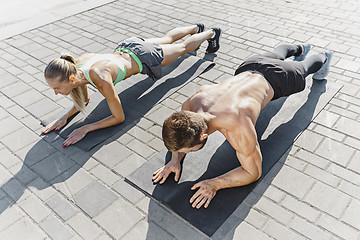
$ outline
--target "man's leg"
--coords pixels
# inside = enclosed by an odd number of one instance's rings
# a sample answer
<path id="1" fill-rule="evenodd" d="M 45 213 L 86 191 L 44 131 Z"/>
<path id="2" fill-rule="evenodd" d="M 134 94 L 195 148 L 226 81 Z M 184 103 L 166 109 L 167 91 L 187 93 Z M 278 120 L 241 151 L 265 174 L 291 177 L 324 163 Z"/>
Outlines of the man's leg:
<path id="1" fill-rule="evenodd" d="M 276 59 L 283 60 L 291 56 L 300 56 L 303 52 L 303 47 L 302 45 L 288 44 L 282 44 L 278 46 L 277 46 L 272 53 L 267 53 L 263 54 L 263 56 Z"/>

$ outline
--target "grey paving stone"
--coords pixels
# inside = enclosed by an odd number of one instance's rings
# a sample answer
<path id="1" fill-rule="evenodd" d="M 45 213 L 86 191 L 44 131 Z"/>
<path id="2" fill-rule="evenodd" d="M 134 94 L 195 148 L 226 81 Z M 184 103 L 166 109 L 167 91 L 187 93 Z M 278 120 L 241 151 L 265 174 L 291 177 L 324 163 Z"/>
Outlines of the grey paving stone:
<path id="1" fill-rule="evenodd" d="M 85 212 L 91 217 L 95 217 L 111 204 L 113 202 L 118 198 L 114 193 L 103 185 L 98 182 L 96 182 L 91 185 L 74 196 L 75 203 Z"/>
<path id="2" fill-rule="evenodd" d="M 6 198 L 4 198 L 0 200 L 0 210 L 1 214 L 0 215 L 0 232 L 7 228 L 14 223 L 24 216 L 23 214 L 17 206 L 8 207 L 11 206 L 10 200 Z"/>
<path id="3" fill-rule="evenodd" d="M 265 225 L 266 223 L 269 219 L 269 217 L 262 213 L 254 209 L 251 209 L 248 214 L 244 220 L 257 228 L 262 229 Z M 224 235 L 225 234 L 220 234 L 220 236 Z"/>
<path id="4" fill-rule="evenodd" d="M 310 205 L 299 200 L 289 195 L 287 195 L 285 199 L 281 202 L 281 205 L 297 214 L 302 217 L 307 219 L 308 220 L 313 222 L 317 219 L 321 212 L 314 208 Z"/>
<path id="5" fill-rule="evenodd" d="M 266 196 L 276 202 L 280 202 L 285 196 L 286 195 L 285 192 L 282 191 L 271 185 L 265 187 L 267 188 L 264 193 L 263 191 L 264 196 Z M 259 194 L 261 194 L 258 190 Z M 266 185 L 268 184 L 263 184 Z"/>
<path id="6" fill-rule="evenodd" d="M 307 130 L 305 130 L 296 141 L 295 144 L 301 147 L 310 151 L 314 151 L 324 137 L 311 131 Z"/>
<path id="7" fill-rule="evenodd" d="M 14 202 L 20 202 L 30 196 L 29 190 L 28 192 L 25 187 L 25 186 L 20 183 L 17 179 L 13 178 L 2 185 L 2 190 L 3 190 L 11 197 Z"/>
<path id="8" fill-rule="evenodd" d="M 93 219 L 101 226 L 114 238 L 118 239 L 122 237 L 138 222 L 143 218 L 142 214 L 135 208 L 128 203 L 123 200 L 119 198 L 119 199 L 112 204 L 112 205 L 107 208 L 96 217 Z M 125 218 L 122 216 L 128 216 Z"/>
<path id="9" fill-rule="evenodd" d="M 12 152 L 5 148 L 0 150 L 1 162 L 1 163 L 4 167 L 8 169 L 13 166 L 19 163 L 20 163 L 19 157 L 18 159 Z"/>
<path id="10" fill-rule="evenodd" d="M 63 173 L 51 181 L 52 184 L 66 196 L 70 199 L 73 199 L 75 194 L 76 194 L 81 190 L 85 188 L 95 181 L 97 180 L 93 177 L 93 176 L 83 169 L 76 165 L 73 166 L 73 167 Z"/>
<path id="11" fill-rule="evenodd" d="M 319 180 L 331 186 L 336 187 L 339 185 L 341 179 L 334 175 L 322 170 L 322 169 L 319 168 L 311 165 L 308 165 L 305 171 L 305 173 L 313 177 L 314 178 Z"/>
<path id="12" fill-rule="evenodd" d="M 348 163 L 355 150 L 343 144 L 330 139 L 324 139 L 324 141 L 320 144 L 318 148 L 315 152 L 321 156 L 322 156 L 342 166 L 347 166 Z"/>
<path id="13" fill-rule="evenodd" d="M 22 218 L 22 219 L 18 221 L 0 233 L 0 239 L 12 240 L 27 239 L 46 239 L 47 236 L 36 226 L 30 221 L 26 218 Z"/>
<path id="14" fill-rule="evenodd" d="M 124 237 L 124 239 L 132 240 L 147 239 L 174 239 L 175 237 L 168 233 L 163 229 L 161 228 L 152 221 L 142 220 L 133 227 Z"/>
<path id="15" fill-rule="evenodd" d="M 119 180 L 117 183 L 112 186 L 113 189 L 128 200 L 132 203 L 135 203 L 141 199 L 144 195 L 143 193 L 142 193 L 137 189 L 128 183 L 123 180 Z"/>
<path id="16" fill-rule="evenodd" d="M 148 218 L 154 221 L 160 226 L 165 229 L 171 234 L 180 239 L 206 239 L 206 235 L 202 233 L 183 219 L 174 214 L 174 213 L 163 206 L 160 205 L 154 201 L 150 201 L 149 205 L 148 214 Z"/>
<path id="17" fill-rule="evenodd" d="M 33 196 L 29 196 L 29 197 L 20 203 L 19 206 L 37 223 L 39 223 L 40 222 L 51 214 L 51 211 L 40 201 L 35 197 Z"/>
<path id="18" fill-rule="evenodd" d="M 33 133 L 32 131 L 25 127 L 23 127 L 1 138 L 2 143 L 12 150 L 14 152 L 32 143 L 40 140 L 40 137 Z"/>
<path id="19" fill-rule="evenodd" d="M 350 197 L 347 195 L 339 191 L 335 188 L 333 188 L 325 184 L 317 181 L 313 187 L 306 196 L 305 199 L 306 202 L 327 213 L 335 217 L 340 217 L 347 205 L 350 201 Z"/>
<path id="20" fill-rule="evenodd" d="M 25 108 L 26 110 L 36 117 L 40 119 L 41 118 L 45 115 L 52 112 L 60 107 L 52 101 L 46 98 L 45 98 L 38 101 Z"/>
<path id="21" fill-rule="evenodd" d="M 232 237 L 232 239 L 262 239 L 266 240 L 267 239 L 271 239 L 271 238 L 260 230 L 257 229 L 251 225 L 245 222 L 243 222 L 238 226 L 237 226 Z"/>
<path id="22" fill-rule="evenodd" d="M 56 192 L 57 191 L 53 188 L 47 183 L 40 178 L 36 178 L 33 182 L 29 183 L 27 187 L 32 192 L 38 197 L 42 200 L 45 201 L 55 194 Z"/>
<path id="23" fill-rule="evenodd" d="M 322 214 L 318 221 L 318 224 L 325 229 L 326 229 L 338 236 L 338 237 L 351 240 L 355 240 L 359 238 L 360 234 L 360 232 L 349 226 L 341 222 L 341 221 L 330 216 L 325 214 Z"/>
<path id="24" fill-rule="evenodd" d="M 360 228 L 360 221 L 358 217 L 357 218 L 357 214 L 360 209 L 360 201 L 357 199 L 353 199 L 348 207 L 345 212 L 341 219 L 342 220 L 352 226 L 359 230 Z"/>
<path id="25" fill-rule="evenodd" d="M 82 213 L 78 213 L 70 219 L 69 219 L 67 223 L 84 239 L 90 240 L 97 239 L 97 238 L 103 231 L 93 222 L 85 215 Z"/>
<path id="26" fill-rule="evenodd" d="M 18 120 L 11 116 L 5 118 L 1 120 L 0 121 L 0 136 L 1 138 L 9 134 L 10 133 L 15 131 L 23 126 Z"/>
<path id="27" fill-rule="evenodd" d="M 135 139 L 130 142 L 130 143 L 126 145 L 128 148 L 132 150 L 146 159 L 147 159 L 155 153 L 156 152 L 145 144 L 141 142 L 136 139 Z"/>
<path id="28" fill-rule="evenodd" d="M 258 202 L 254 205 L 254 208 L 257 209 L 262 212 L 265 213 L 273 218 L 277 219 L 277 220 L 285 225 L 289 224 L 294 214 L 288 211 L 284 208 L 265 198 L 260 198 Z"/>
<path id="29" fill-rule="evenodd" d="M 322 239 L 326 240 L 331 239 L 331 234 L 330 234 L 327 232 L 306 221 L 305 220 L 298 217 L 295 217 L 293 221 L 290 226 L 291 226 L 291 228 L 310 239 Z"/>
<path id="30" fill-rule="evenodd" d="M 318 168 L 324 169 L 328 167 L 330 163 L 331 162 L 327 160 L 310 152 L 304 150 L 298 149 L 300 150 L 295 153 L 295 156 L 301 159 L 314 165 L 320 167 Z"/>
<path id="31" fill-rule="evenodd" d="M 360 186 L 354 184 L 350 182 L 348 182 L 344 180 L 345 181 L 342 181 L 338 188 L 342 191 L 353 197 L 357 199 L 360 199 Z"/>
<path id="32" fill-rule="evenodd" d="M 50 239 L 59 240 L 66 240 L 71 238 L 74 234 L 61 222 L 56 218 L 53 216 L 51 216 L 45 220 L 42 222 L 41 222 L 39 226 L 52 238 Z"/>
<path id="33" fill-rule="evenodd" d="M 145 143 L 147 143 L 155 137 L 153 136 L 142 129 L 136 126 L 134 127 L 127 132 L 130 134 L 141 141 Z"/>
<path id="34" fill-rule="evenodd" d="M 344 117 L 341 117 L 334 126 L 334 129 L 343 133 L 347 134 L 356 138 L 359 138 L 360 134 L 360 123 L 357 121 L 352 120 Z"/>
<path id="35" fill-rule="evenodd" d="M 17 154 L 24 162 L 27 166 L 31 166 L 43 159 L 53 154 L 56 150 L 49 144 L 45 141 L 41 140 L 30 144 L 16 152 L 16 156 Z"/>
<path id="36" fill-rule="evenodd" d="M 37 176 L 34 172 L 22 163 L 18 163 L 18 164 L 10 168 L 10 172 L 22 183 L 25 185 L 26 185 L 35 179 Z"/>
<path id="37" fill-rule="evenodd" d="M 314 181 L 313 179 L 289 167 L 285 166 L 282 167 L 282 168 L 275 178 L 274 177 L 273 184 L 276 186 L 285 191 L 290 192 L 297 197 L 300 198 L 304 197 L 311 187 L 313 185 Z"/>
<path id="38" fill-rule="evenodd" d="M 146 116 L 149 120 L 154 122 L 160 125 L 162 125 L 165 119 L 170 116 L 173 112 L 174 111 L 166 107 L 162 106 L 162 107 L 155 111 L 151 113 L 146 115 Z"/>
<path id="39" fill-rule="evenodd" d="M 118 164 L 129 156 L 131 155 L 131 151 L 117 142 L 113 142 L 109 144 L 104 146 L 93 155 L 93 157 L 103 163 L 110 168 L 111 168 Z"/>
<path id="40" fill-rule="evenodd" d="M 333 130 L 326 127 L 324 127 L 321 125 L 316 125 L 316 126 L 313 130 L 316 132 L 321 134 L 326 137 L 331 138 L 340 142 L 342 142 L 345 137 L 346 136 L 342 133 L 340 133 L 338 132 Z"/>
<path id="41" fill-rule="evenodd" d="M 55 152 L 55 153 L 38 162 L 31 167 L 33 171 L 34 171 L 46 180 L 49 181 L 53 179 L 64 172 L 70 168 L 74 165 L 74 162 L 72 161 L 61 153 L 57 152 Z"/>
<path id="42" fill-rule="evenodd" d="M 348 168 L 355 171 L 356 172 L 360 172 L 360 160 L 359 162 L 360 156 L 360 151 L 356 151 L 356 152 L 353 158 L 348 166 Z"/>
<path id="43" fill-rule="evenodd" d="M 33 89 L 29 90 L 16 96 L 11 99 L 14 101 L 22 107 L 26 107 L 38 101 L 43 99 L 44 96 L 37 91 Z"/>
<path id="44" fill-rule="evenodd" d="M 328 171 L 341 178 L 348 181 L 358 185 L 360 184 L 360 175 L 351 171 L 350 170 L 336 164 L 331 164 L 329 167 Z"/>
<path id="45" fill-rule="evenodd" d="M 91 169 L 90 173 L 94 175 L 94 176 L 102 181 L 109 186 L 111 186 L 120 179 L 119 177 L 110 170 L 104 166 L 100 164 Z"/>
<path id="46" fill-rule="evenodd" d="M 1 92 L 7 96 L 7 97 L 11 98 L 16 96 L 31 89 L 31 87 L 27 84 L 21 81 L 16 81 L 14 83 L 3 88 L 2 88 Z"/>
<path id="47" fill-rule="evenodd" d="M 21 120 L 21 118 L 23 118 L 29 115 L 30 114 L 23 109 L 17 105 L 15 105 L 7 109 L 8 112 L 16 118 Z"/>
<path id="48" fill-rule="evenodd" d="M 46 204 L 49 207 L 56 213 L 65 221 L 66 221 L 70 218 L 75 214 L 77 213 L 77 211 L 75 207 L 65 198 L 59 194 L 56 194 L 47 201 Z"/>
<path id="49" fill-rule="evenodd" d="M 271 219 L 266 223 L 266 224 L 262 230 L 267 234 L 278 240 L 285 239 L 283 240 L 292 239 L 307 239 L 304 237 L 297 233 L 283 225 L 282 225 L 275 221 Z"/>

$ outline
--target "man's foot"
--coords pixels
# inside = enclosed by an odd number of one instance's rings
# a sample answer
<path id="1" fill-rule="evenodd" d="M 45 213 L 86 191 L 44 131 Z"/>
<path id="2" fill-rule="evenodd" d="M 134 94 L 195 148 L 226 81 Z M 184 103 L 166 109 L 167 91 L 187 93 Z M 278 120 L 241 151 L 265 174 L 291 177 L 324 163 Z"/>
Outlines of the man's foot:
<path id="1" fill-rule="evenodd" d="M 207 53 L 212 53 L 216 52 L 219 48 L 220 47 L 219 42 L 219 41 L 221 34 L 221 29 L 219 28 L 212 28 L 214 32 L 214 36 L 207 40 L 209 45 L 208 46 L 206 50 Z"/>
<path id="2" fill-rule="evenodd" d="M 333 52 L 331 50 L 327 50 L 323 53 L 326 55 L 326 59 L 324 63 L 320 69 L 315 73 L 314 73 L 312 78 L 316 80 L 323 80 L 328 75 L 330 67 L 330 63 L 332 58 Z"/>
<path id="3" fill-rule="evenodd" d="M 305 59 L 311 48 L 311 44 L 309 43 L 303 43 L 305 44 L 301 44 L 302 49 L 302 53 L 298 56 L 294 58 L 294 61 L 301 61 L 305 60 Z"/>
<path id="4" fill-rule="evenodd" d="M 200 33 L 204 31 L 205 27 L 204 24 L 200 23 L 195 24 L 197 25 L 198 29 L 196 33 Z"/>

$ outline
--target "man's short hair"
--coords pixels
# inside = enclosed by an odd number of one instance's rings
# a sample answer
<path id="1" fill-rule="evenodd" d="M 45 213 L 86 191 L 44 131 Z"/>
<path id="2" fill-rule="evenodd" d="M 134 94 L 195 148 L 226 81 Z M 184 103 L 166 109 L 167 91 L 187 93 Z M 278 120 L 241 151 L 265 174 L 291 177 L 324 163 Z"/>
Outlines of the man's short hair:
<path id="1" fill-rule="evenodd" d="M 174 113 L 164 121 L 162 130 L 162 134 L 163 140 L 165 145 L 169 151 L 177 151 L 183 148 L 190 148 L 200 144 L 205 144 L 206 140 L 200 141 L 200 134 L 207 130 L 207 124 L 205 118 L 199 114 L 194 112 L 186 111 L 181 111 Z"/>

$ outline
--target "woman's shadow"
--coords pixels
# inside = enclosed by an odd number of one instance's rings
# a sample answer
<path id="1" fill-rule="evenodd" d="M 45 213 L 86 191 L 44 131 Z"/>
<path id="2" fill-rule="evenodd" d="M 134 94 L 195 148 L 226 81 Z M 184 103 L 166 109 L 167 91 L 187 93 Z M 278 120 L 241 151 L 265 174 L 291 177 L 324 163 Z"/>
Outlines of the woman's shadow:
<path id="1" fill-rule="evenodd" d="M 69 199 L 73 199 L 73 193 L 71 187 L 67 188 L 66 181 L 79 171 L 84 165 L 102 146 L 111 142 L 112 138 L 106 137 L 107 141 L 102 142 L 95 147 L 90 152 L 86 152 L 74 146 L 63 148 L 60 143 L 65 140 L 57 134 L 52 132 L 44 136 L 43 139 L 35 143 L 26 153 L 21 169 L 0 187 L 10 196 L 11 200 L 7 204 L 3 204 L 0 209 L 0 214 L 19 200 L 28 190 L 28 188 L 34 188 L 40 191 L 50 187 L 54 187 L 55 184 L 64 182 L 63 190 Z M 190 76 L 191 78 L 203 62 L 201 59 L 198 59 L 189 70 L 166 80 L 157 85 L 149 91 L 147 90 L 156 82 L 150 78 L 146 78 L 129 86 L 132 82 L 127 83 L 123 82 L 128 85 L 119 94 L 123 102 L 124 109 L 127 116 L 127 121 L 118 131 L 117 137 L 119 137 L 127 131 L 130 127 L 135 125 L 169 90 L 178 86 L 186 82 Z M 88 116 L 99 115 L 104 116 L 104 109 L 108 109 L 106 101 L 102 100 L 93 110 Z M 178 60 L 173 64 L 180 64 L 187 59 L 191 55 L 186 55 Z M 171 65 L 170 68 L 166 68 L 163 76 L 170 74 Z M 95 120 L 91 119 L 92 123 Z"/>
<path id="2" fill-rule="evenodd" d="M 272 169 L 271 176 L 275 176 L 280 170 L 284 163 L 280 159 L 286 159 L 289 153 L 289 149 L 299 135 L 310 123 L 315 116 L 315 109 L 322 93 L 326 92 L 326 80 L 322 81 L 314 81 L 305 103 L 298 109 L 295 113 L 282 108 L 288 98 L 282 98 L 272 102 L 262 111 L 257 123 L 256 128 L 263 159 L 263 175 L 258 181 L 246 186 L 217 191 L 216 195 L 207 209 L 202 208 L 198 210 L 193 209 L 190 205 L 189 200 L 195 191 L 189 190 L 196 182 L 218 176 L 235 168 L 240 166 L 234 150 L 227 141 L 223 142 L 210 159 L 203 162 L 208 165 L 206 170 L 199 178 L 192 176 L 195 181 L 187 181 L 184 179 L 179 183 L 174 182 L 173 175 L 169 176 L 168 180 L 175 192 L 170 192 L 169 187 L 165 187 L 157 185 L 152 195 L 158 200 L 163 201 L 163 199 L 159 199 L 155 196 L 165 198 L 164 204 L 207 235 L 215 239 L 223 239 L 224 235 L 233 236 L 234 230 L 243 220 L 249 213 L 251 206 L 244 209 L 242 202 L 271 169 L 277 163 L 277 167 Z M 294 114 L 292 118 L 272 129 L 271 121 L 280 110 L 285 114 Z M 156 219 L 158 217 L 159 207 L 155 201 L 151 200 L 149 207 L 149 219 Z M 262 187 L 257 199 L 252 199 L 252 205 L 257 202 L 270 184 L 271 180 L 267 183 L 265 188 Z M 183 172 L 187 171 L 186 161 L 190 161 L 190 159 L 186 159 L 183 165 Z M 148 229 L 148 240 L 153 235 L 152 228 Z M 195 159 L 197 165 L 202 165 L 201 157 Z M 266 131 L 269 127 L 271 132 Z M 228 223 L 222 226 L 225 221 Z"/>

